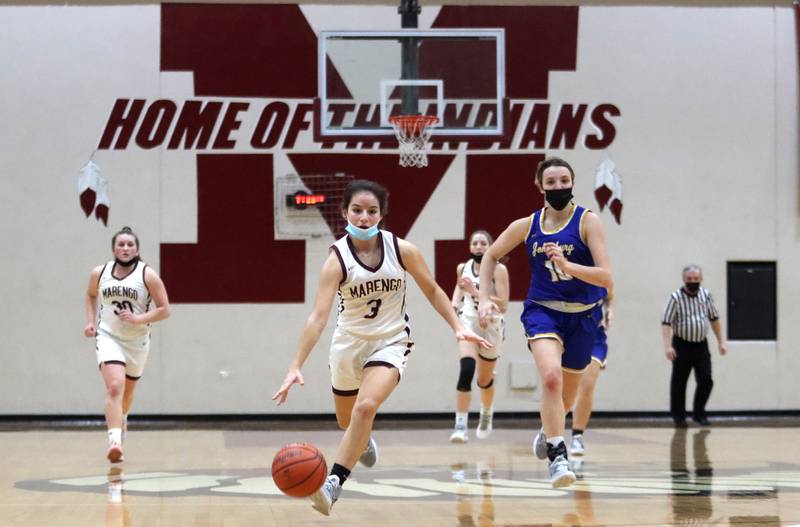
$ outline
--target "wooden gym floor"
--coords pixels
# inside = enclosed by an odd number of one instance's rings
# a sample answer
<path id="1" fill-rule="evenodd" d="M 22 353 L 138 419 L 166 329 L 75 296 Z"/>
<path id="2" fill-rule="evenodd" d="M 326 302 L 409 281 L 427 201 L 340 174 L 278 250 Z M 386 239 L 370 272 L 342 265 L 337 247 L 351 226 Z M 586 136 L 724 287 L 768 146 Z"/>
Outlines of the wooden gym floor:
<path id="1" fill-rule="evenodd" d="M 586 436 L 587 456 L 572 461 L 581 479 L 569 489 L 553 491 L 547 480 L 546 465 L 531 454 L 532 429 L 499 428 L 485 441 L 476 440 L 473 430 L 468 445 L 448 444 L 449 429 L 439 424 L 419 429 L 397 428 L 376 430 L 380 458 L 374 469 L 356 468 L 330 518 L 313 511 L 309 500 L 284 497 L 273 485 L 270 474 L 271 457 L 285 443 L 302 441 L 317 444 L 331 463 L 341 432 L 330 430 L 239 431 L 231 430 L 152 430 L 135 427 L 127 436 L 124 467 L 112 470 L 104 458 L 105 434 L 100 430 L 48 430 L 0 432 L 0 525 L 4 527 L 86 526 L 111 527 L 135 526 L 252 527 L 323 525 L 370 526 L 568 526 L 579 525 L 636 526 L 677 525 L 800 526 L 800 427 L 722 426 L 676 430 L 667 427 L 590 429 Z"/>

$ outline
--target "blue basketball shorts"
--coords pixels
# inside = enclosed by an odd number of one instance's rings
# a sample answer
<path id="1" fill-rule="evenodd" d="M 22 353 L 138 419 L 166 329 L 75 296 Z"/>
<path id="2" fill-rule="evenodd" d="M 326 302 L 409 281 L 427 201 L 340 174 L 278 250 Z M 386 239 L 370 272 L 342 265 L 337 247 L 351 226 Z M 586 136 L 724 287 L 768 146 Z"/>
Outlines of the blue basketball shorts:
<path id="1" fill-rule="evenodd" d="M 550 338 L 558 341 L 562 344 L 563 350 L 561 364 L 564 370 L 576 372 L 582 372 L 590 362 L 597 335 L 598 327 L 602 317 L 602 309 L 599 305 L 578 313 L 573 313 L 557 311 L 526 299 L 521 317 L 528 341 L 544 338 Z"/>
<path id="2" fill-rule="evenodd" d="M 601 368 L 605 368 L 607 360 L 608 347 L 607 342 L 607 336 L 605 330 L 602 326 L 598 326 L 596 336 L 591 355 L 591 359 L 599 363 Z"/>

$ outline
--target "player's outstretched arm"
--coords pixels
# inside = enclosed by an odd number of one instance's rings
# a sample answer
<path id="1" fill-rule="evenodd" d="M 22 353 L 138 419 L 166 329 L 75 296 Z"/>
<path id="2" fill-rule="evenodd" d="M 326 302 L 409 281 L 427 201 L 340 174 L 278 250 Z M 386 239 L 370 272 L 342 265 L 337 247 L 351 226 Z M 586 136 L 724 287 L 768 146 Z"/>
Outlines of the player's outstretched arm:
<path id="1" fill-rule="evenodd" d="M 401 257 L 406 270 L 413 278 L 434 309 L 444 318 L 454 331 L 458 340 L 465 340 L 477 343 L 485 348 L 493 347 L 489 342 L 465 328 L 458 319 L 450 301 L 444 292 L 435 281 L 419 249 L 411 243 L 404 240 L 398 239 Z"/>
<path id="2" fill-rule="evenodd" d="M 498 265 L 498 260 L 503 257 L 524 241 L 530 227 L 531 217 L 525 217 L 516 220 L 509 225 L 486 251 L 481 262 L 480 277 L 480 283 L 490 283 L 495 276 Z M 490 288 L 483 287 L 479 291 L 479 318 L 481 326 L 485 327 L 490 317 L 502 311 L 500 307 L 490 299 Z M 506 282 L 506 294 L 508 284 Z M 498 289 L 498 297 L 501 291 Z"/>
<path id="3" fill-rule="evenodd" d="M 304 381 L 300 370 L 319 339 L 325 327 L 334 297 L 339 285 L 343 278 L 341 266 L 335 254 L 331 251 L 323 265 L 314 306 L 301 332 L 297 351 L 281 386 L 272 398 L 279 405 L 285 403 L 290 387 L 295 384 L 304 385 Z"/>

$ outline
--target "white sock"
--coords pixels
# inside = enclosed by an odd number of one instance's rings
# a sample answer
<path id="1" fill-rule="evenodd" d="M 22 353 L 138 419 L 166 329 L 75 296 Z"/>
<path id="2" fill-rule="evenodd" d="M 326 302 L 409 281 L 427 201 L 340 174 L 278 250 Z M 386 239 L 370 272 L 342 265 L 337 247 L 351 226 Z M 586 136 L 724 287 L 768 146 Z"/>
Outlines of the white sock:
<path id="1" fill-rule="evenodd" d="M 548 437 L 547 439 L 547 443 L 553 446 L 557 446 L 561 443 L 565 441 L 563 436 L 556 436 L 554 437 Z"/>
<path id="2" fill-rule="evenodd" d="M 487 414 L 491 415 L 493 412 L 493 406 L 486 407 L 482 405 L 480 410 L 482 414 Z"/>
<path id="3" fill-rule="evenodd" d="M 108 430 L 108 436 L 109 442 L 114 442 L 121 443 L 121 437 L 122 429 L 120 428 L 112 428 Z"/>
<path id="4" fill-rule="evenodd" d="M 456 417 L 455 424 L 456 428 L 467 428 L 468 420 L 468 412 L 456 412 Z"/>
<path id="5" fill-rule="evenodd" d="M 128 426 L 128 414 L 123 414 L 123 423 L 122 430 L 128 431 L 127 430 Z"/>

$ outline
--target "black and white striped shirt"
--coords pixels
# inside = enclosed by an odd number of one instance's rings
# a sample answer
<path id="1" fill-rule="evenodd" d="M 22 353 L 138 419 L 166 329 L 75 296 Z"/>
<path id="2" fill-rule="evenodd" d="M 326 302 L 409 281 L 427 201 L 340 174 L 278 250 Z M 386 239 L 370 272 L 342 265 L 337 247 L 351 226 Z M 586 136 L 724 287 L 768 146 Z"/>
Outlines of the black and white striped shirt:
<path id="1" fill-rule="evenodd" d="M 719 315 L 709 291 L 701 287 L 696 295 L 690 295 L 682 287 L 672 293 L 664 310 L 662 318 L 662 324 L 671 326 L 674 335 L 681 339 L 692 342 L 701 342 L 705 340 L 707 335 L 709 322 L 719 319 Z"/>

